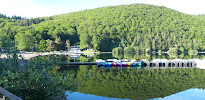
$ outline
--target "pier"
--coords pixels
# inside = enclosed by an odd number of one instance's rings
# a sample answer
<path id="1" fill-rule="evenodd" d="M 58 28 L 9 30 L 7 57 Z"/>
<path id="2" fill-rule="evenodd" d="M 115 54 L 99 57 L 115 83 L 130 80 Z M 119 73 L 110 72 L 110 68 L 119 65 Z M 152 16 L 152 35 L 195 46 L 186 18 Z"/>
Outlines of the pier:
<path id="1" fill-rule="evenodd" d="M 124 62 L 126 61 L 115 60 L 117 59 L 113 60 L 104 60 L 100 59 L 95 62 L 68 62 L 62 63 L 60 64 L 73 65 L 97 65 L 97 67 L 103 67 L 104 65 L 104 68 L 110 68 L 114 67 L 115 68 L 119 67 L 120 68 L 124 68 L 137 67 L 150 69 L 153 68 L 163 69 L 164 68 L 203 68 L 201 69 L 205 68 L 205 66 L 204 62 L 205 60 L 188 60 L 177 59 L 171 60 L 161 59 L 157 59 L 150 61 L 146 60 L 138 61 L 139 62 L 135 61 L 128 61 Z"/>
<path id="2" fill-rule="evenodd" d="M 197 62 L 194 60 L 188 60 L 176 59 L 172 60 L 160 59 L 156 59 L 150 62 L 148 60 L 147 62 L 143 62 L 145 67 L 148 68 L 156 67 L 156 68 L 160 67 L 158 68 L 193 68 L 197 67 Z"/>

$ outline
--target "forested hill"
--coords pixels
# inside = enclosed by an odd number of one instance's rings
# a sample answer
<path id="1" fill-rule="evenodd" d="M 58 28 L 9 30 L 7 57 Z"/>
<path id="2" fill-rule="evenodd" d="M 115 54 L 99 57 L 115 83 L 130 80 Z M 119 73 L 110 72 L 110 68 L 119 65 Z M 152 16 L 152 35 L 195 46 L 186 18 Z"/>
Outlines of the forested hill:
<path id="1" fill-rule="evenodd" d="M 140 4 L 134 4 L 128 5 L 114 6 L 94 9 L 60 15 L 56 16 L 46 17 L 31 19 L 16 19 L 6 18 L 0 17 L 0 31 L 1 35 L 7 35 L 14 39 L 18 42 L 17 49 L 24 50 L 30 50 L 34 48 L 38 48 L 40 50 L 51 50 L 56 49 L 54 45 L 60 44 L 56 50 L 64 49 L 61 44 L 69 39 L 71 45 L 76 45 L 80 44 L 81 48 L 93 48 L 100 51 L 110 51 L 116 47 L 129 47 L 138 48 L 142 51 L 148 49 L 154 51 L 163 50 L 161 51 L 166 51 L 170 48 L 178 48 L 186 50 L 195 49 L 200 51 L 205 50 L 205 17 L 203 16 L 189 15 L 167 8 L 159 6 Z"/>

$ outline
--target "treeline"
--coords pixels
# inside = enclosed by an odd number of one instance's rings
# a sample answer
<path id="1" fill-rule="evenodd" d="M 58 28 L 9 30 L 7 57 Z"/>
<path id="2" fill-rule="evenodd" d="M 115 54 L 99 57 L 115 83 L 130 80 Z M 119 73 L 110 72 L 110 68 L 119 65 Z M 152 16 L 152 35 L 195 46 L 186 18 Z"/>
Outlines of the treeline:
<path id="1" fill-rule="evenodd" d="M 103 96 L 112 98 L 133 99 L 141 99 L 139 100 L 151 99 L 168 96 L 191 88 L 200 88 L 204 89 L 205 85 L 203 84 L 205 79 L 204 74 L 204 70 L 198 69 L 199 68 L 181 69 L 138 69 L 140 68 L 132 69 L 112 69 L 97 69 L 93 67 L 93 68 L 89 66 L 82 66 L 79 70 L 77 76 L 78 81 L 79 80 L 80 84 L 78 87 L 77 91 L 81 93 L 97 95 L 99 96 Z"/>
<path id="2" fill-rule="evenodd" d="M 22 16 L 17 16 L 7 17 L 7 16 L 0 13 L 0 18 L 9 19 L 16 19 L 14 20 L 21 19 L 26 19 L 21 17 Z"/>
<path id="3" fill-rule="evenodd" d="M 146 53 L 136 54 L 130 53 L 118 54 L 112 53 L 112 57 L 110 57 L 110 58 L 123 59 L 137 59 L 135 60 L 148 59 L 150 61 L 154 59 L 205 59 L 205 55 L 201 54 L 194 55 L 190 55 L 185 53 L 177 53 L 173 55 L 172 54 L 170 55 L 165 53 L 160 55 L 155 53 L 156 54 L 150 53 Z M 110 59 L 108 58 L 106 58 L 106 59 Z"/>
<path id="4" fill-rule="evenodd" d="M 80 45 L 81 49 L 88 48 L 92 48 L 98 51 L 112 51 L 112 49 L 117 47 L 137 49 L 138 52 L 153 51 L 167 51 L 171 48 L 176 48 L 183 51 L 194 50 L 202 51 L 205 50 L 205 17 L 203 16 L 189 15 L 172 10 L 171 9 L 159 6 L 140 4 L 134 4 L 130 5 L 114 6 L 94 9 L 77 12 L 55 16 L 41 18 L 20 20 L 0 18 L 0 31 L 1 35 L 7 35 L 13 39 L 20 44 L 22 38 L 18 36 L 25 35 L 32 38 L 30 38 L 33 47 L 39 44 L 41 40 L 45 40 L 49 39 L 54 41 L 57 37 L 61 38 L 64 43 L 66 40 L 70 40 L 70 45 Z M 26 50 L 32 50 L 31 48 Z"/>
<path id="5" fill-rule="evenodd" d="M 9 25 L 13 26 L 11 27 L 16 26 L 28 26 L 34 24 L 38 24 L 44 21 L 48 20 L 52 20 L 52 17 L 46 18 L 31 18 L 29 19 L 24 17 L 18 16 L 7 17 L 7 16 L 0 13 L 0 23 L 2 24 L 1 27 L 1 28 L 8 24 Z"/>

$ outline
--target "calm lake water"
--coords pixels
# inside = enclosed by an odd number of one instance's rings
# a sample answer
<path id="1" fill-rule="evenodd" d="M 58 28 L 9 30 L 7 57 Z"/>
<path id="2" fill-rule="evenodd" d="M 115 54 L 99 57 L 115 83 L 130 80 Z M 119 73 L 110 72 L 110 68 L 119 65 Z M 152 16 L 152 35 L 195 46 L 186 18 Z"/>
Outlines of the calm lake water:
<path id="1" fill-rule="evenodd" d="M 134 99 L 147 100 L 145 99 L 156 100 L 201 100 L 205 99 L 205 70 L 197 68 L 171 69 L 151 69 L 129 68 L 125 69 L 115 68 L 108 69 L 102 68 L 98 69 L 96 65 L 82 65 L 78 66 L 64 65 L 56 68 L 57 73 L 63 74 L 64 73 L 72 73 L 73 77 L 73 81 L 77 82 L 77 85 L 75 89 L 68 90 L 66 93 L 68 96 L 67 98 L 70 100 L 119 100 L 123 99 L 127 100 Z M 96 59 L 114 59 L 112 58 L 121 59 L 135 59 L 139 60 L 143 59 L 147 59 L 150 61 L 154 59 L 205 59 L 205 55 L 201 54 L 201 55 L 192 56 L 184 54 L 174 55 L 176 56 L 162 55 L 156 55 L 146 54 L 136 55 L 132 54 L 126 55 L 101 54 L 99 55 L 83 55 L 77 56 L 67 57 L 67 60 L 73 62 L 95 62 Z"/>

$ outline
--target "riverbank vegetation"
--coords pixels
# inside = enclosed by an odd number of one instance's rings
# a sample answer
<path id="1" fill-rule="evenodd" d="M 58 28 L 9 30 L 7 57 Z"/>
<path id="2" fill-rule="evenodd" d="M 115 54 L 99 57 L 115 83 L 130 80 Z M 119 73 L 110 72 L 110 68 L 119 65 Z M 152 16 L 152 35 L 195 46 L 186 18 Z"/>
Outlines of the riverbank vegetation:
<path id="1" fill-rule="evenodd" d="M 179 12 L 165 7 L 143 4 L 134 4 L 130 5 L 126 5 L 105 7 L 95 9 L 76 12 L 60 15 L 55 16 L 45 17 L 30 19 L 25 19 L 20 17 L 14 16 L 10 18 L 0 14 L 0 31 L 1 35 L 7 35 L 12 39 L 19 43 L 16 45 L 19 50 L 25 50 L 29 51 L 34 50 L 38 51 L 49 50 L 64 50 L 66 41 L 69 40 L 71 45 L 80 45 L 81 49 L 92 48 L 97 51 L 112 51 L 114 48 L 121 47 L 125 49 L 128 48 L 137 48 L 137 52 L 157 52 L 160 50 L 163 52 L 167 52 L 172 48 L 176 48 L 182 52 L 186 52 L 189 50 L 196 50 L 200 52 L 205 50 L 205 17 L 197 15 L 190 15 Z M 61 41 L 57 43 L 59 37 Z M 53 46 L 58 43 L 58 46 Z"/>
<path id="2" fill-rule="evenodd" d="M 16 47 L 15 46 L 15 42 L 14 42 L 8 38 L 4 37 L 0 37 L 1 39 L 6 41 L 1 42 L 1 45 L 4 45 L 4 51 L 0 51 L 0 56 L 2 53 L 7 55 L 7 58 L 0 58 L 0 77 L 1 75 L 0 82 L 0 86 L 11 92 L 24 100 L 44 100 L 48 99 L 51 100 L 62 99 L 60 100 L 66 99 L 65 91 L 69 89 L 73 89 L 74 86 L 75 88 L 75 83 L 71 80 L 73 76 L 72 73 L 65 73 L 62 75 L 66 78 L 59 78 L 58 75 L 51 71 L 54 68 L 60 63 L 63 61 L 61 56 L 51 55 L 52 56 L 38 57 L 33 58 L 28 61 L 24 60 L 23 57 L 17 55 L 18 51 Z"/>

